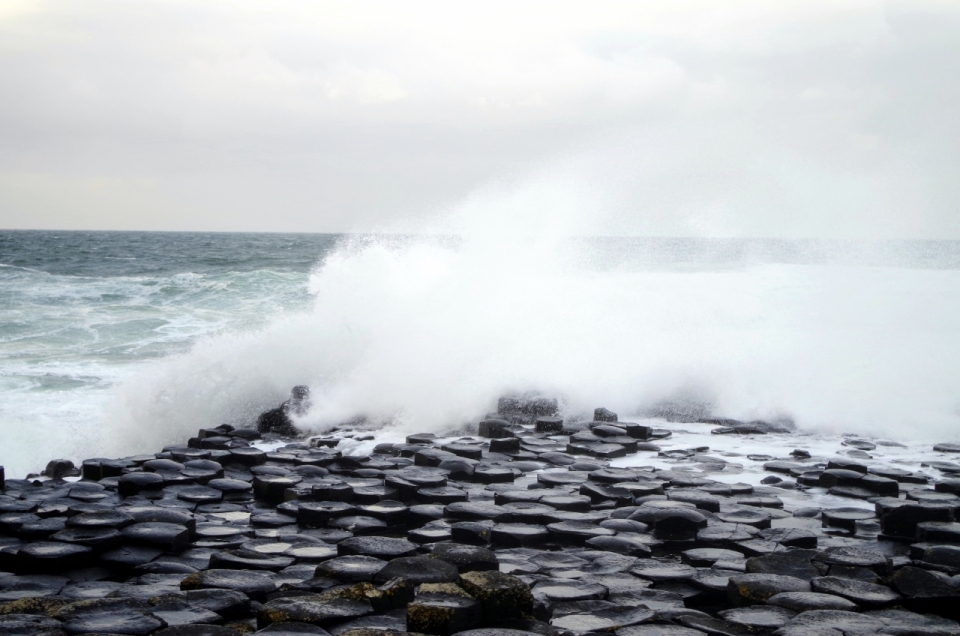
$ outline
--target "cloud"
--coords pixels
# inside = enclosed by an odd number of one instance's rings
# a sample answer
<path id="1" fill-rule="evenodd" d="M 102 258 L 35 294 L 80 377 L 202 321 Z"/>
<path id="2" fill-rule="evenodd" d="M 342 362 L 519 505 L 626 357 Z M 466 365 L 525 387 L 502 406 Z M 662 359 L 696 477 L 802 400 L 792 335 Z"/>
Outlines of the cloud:
<path id="1" fill-rule="evenodd" d="M 0 172 L 44 176 L 67 184 L 91 180 L 121 184 L 150 181 L 153 195 L 133 198 L 126 212 L 96 212 L 95 197 L 55 206 L 40 192 L 6 179 L 0 193 L 0 226 L 23 227 L 25 215 L 62 227 L 155 226 L 161 208 L 164 228 L 330 231 L 377 228 L 401 218 L 426 218 L 495 183 L 544 182 L 547 172 L 585 182 L 578 188 L 606 202 L 594 232 L 870 237 L 905 236 L 960 237 L 956 216 L 960 88 L 960 9 L 951 3 L 862 0 L 747 2 L 413 2 L 108 1 L 6 2 L 0 12 Z"/>

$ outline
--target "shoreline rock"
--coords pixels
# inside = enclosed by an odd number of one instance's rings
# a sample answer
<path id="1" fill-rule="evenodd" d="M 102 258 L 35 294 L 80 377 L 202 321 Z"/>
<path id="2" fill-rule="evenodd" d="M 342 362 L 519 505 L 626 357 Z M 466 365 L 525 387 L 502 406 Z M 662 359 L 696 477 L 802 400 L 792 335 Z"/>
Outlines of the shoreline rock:
<path id="1" fill-rule="evenodd" d="M 763 458 L 767 485 L 731 483 L 738 466 L 704 447 L 661 449 L 671 431 L 620 421 L 616 413 L 598 407 L 591 422 L 564 422 L 554 400 L 505 397 L 472 436 L 411 435 L 401 444 L 378 444 L 371 455 L 349 455 L 336 448 L 354 432 L 311 439 L 281 437 L 297 434 L 288 415 L 309 400 L 308 392 L 295 390 L 292 399 L 261 417 L 258 430 L 219 425 L 154 455 L 83 461 L 78 471 L 70 460 L 51 461 L 46 482 L 0 478 L 0 634 L 156 634 L 164 636 L 226 636 L 243 633 L 378 636 L 420 633 L 442 636 L 544 636 L 696 634 L 915 634 L 960 634 L 960 503 L 950 462 L 939 462 L 940 481 L 892 466 L 867 465 L 848 453 L 878 452 L 873 441 L 845 440 L 847 459 L 822 460 L 800 449 L 783 458 Z M 700 418 L 716 434 L 783 435 L 782 426 Z M 856 504 L 820 509 L 786 504 L 814 488 Z M 661 467 L 613 467 L 610 460 L 634 455 L 656 458 Z M 282 443 L 273 451 L 255 447 L 261 439 Z"/>

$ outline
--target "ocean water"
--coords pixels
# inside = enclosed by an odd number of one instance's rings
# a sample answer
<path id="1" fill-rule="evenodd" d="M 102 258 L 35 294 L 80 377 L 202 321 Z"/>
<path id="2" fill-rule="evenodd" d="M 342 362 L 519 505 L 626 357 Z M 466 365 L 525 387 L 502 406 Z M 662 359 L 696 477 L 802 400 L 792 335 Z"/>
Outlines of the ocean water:
<path id="1" fill-rule="evenodd" d="M 852 433 L 898 439 L 949 441 L 960 439 L 960 241 L 871 243 L 725 239 L 590 239 L 503 232 L 466 233 L 455 236 L 376 236 L 158 233 L 0 232 L 0 461 L 12 477 L 43 469 L 47 460 L 155 452 L 161 445 L 183 441 L 202 426 L 251 423 L 259 412 L 282 401 L 295 383 L 311 386 L 311 407 L 298 424 L 317 432 L 344 422 L 360 422 L 386 438 L 417 430 L 451 430 L 483 417 L 503 393 L 535 391 L 560 398 L 566 415 L 576 418 L 599 406 L 630 414 L 701 414 L 794 422 L 799 432 Z"/>

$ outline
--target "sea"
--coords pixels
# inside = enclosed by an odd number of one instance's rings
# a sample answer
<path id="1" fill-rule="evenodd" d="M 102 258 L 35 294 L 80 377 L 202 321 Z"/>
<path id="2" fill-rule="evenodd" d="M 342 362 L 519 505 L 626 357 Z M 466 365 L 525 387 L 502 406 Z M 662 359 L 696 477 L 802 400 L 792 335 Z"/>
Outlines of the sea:
<path id="1" fill-rule="evenodd" d="M 853 434 L 869 439 L 960 441 L 960 241 L 859 241 L 543 236 L 518 233 L 341 235 L 325 234 L 0 231 L 0 462 L 9 478 L 40 472 L 48 460 L 154 453 L 167 444 L 182 444 L 202 426 L 251 426 L 259 413 L 284 401 L 295 384 L 311 387 L 309 409 L 296 421 L 304 430 L 322 432 L 347 423 L 386 438 L 410 432 L 462 430 L 494 409 L 501 394 L 538 394 L 559 398 L 565 417 L 586 417 L 599 405 L 623 414 L 676 420 L 718 417 L 786 422 L 799 434 Z"/>

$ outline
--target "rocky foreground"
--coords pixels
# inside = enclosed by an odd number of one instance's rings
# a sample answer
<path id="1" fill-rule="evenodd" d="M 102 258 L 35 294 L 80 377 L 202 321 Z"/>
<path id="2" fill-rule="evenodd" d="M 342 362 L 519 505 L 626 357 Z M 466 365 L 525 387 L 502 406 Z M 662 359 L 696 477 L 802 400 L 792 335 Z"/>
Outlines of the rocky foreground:
<path id="1" fill-rule="evenodd" d="M 281 410 L 261 420 L 262 431 L 223 426 L 202 430 L 186 447 L 170 447 L 154 456 L 84 460 L 77 482 L 71 462 L 51 461 L 46 480 L 7 480 L 0 501 L 0 635 L 153 634 L 168 636 L 234 636 L 238 633 L 392 636 L 405 633 L 482 636 L 611 634 L 619 636 L 766 634 L 816 636 L 960 634 L 960 498 L 959 464 L 931 461 L 924 473 L 868 462 L 874 443 L 850 439 L 828 459 L 801 451 L 765 462 L 765 487 L 731 482 L 737 465 L 704 447 L 664 449 L 670 432 L 618 421 L 615 414 L 599 408 L 592 422 L 565 423 L 550 400 L 503 399 L 498 414 L 482 422 L 476 436 L 438 439 L 432 434 L 411 435 L 404 444 L 379 444 L 369 456 L 348 455 L 336 449 L 360 433 L 289 441 L 269 452 L 252 445 L 291 432 Z M 783 432 L 770 424 L 715 421 L 705 431 L 750 440 Z M 662 467 L 611 467 L 610 461 L 636 454 Z M 824 507 L 815 503 L 840 497 L 859 505 Z M 960 447 L 940 445 L 937 453 L 960 451 Z"/>

